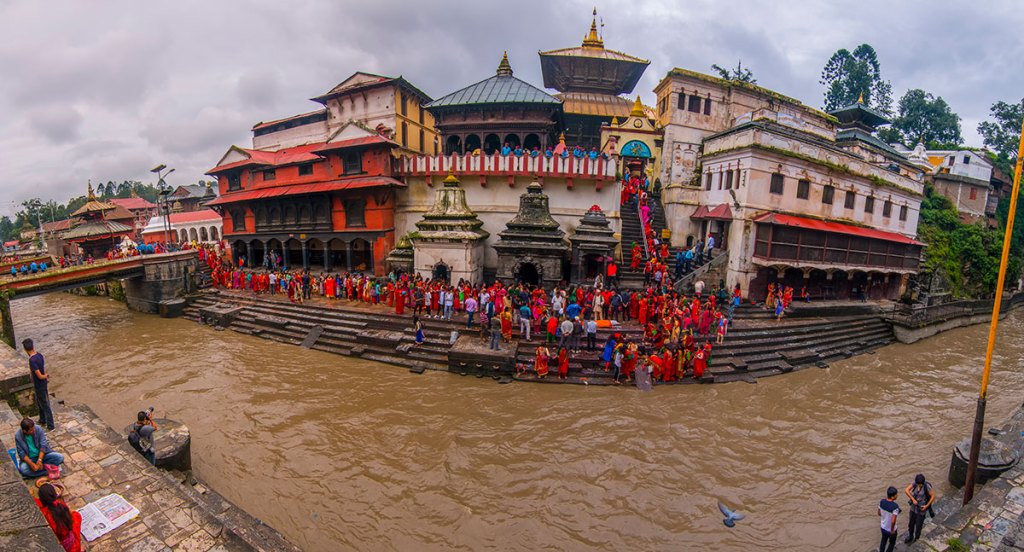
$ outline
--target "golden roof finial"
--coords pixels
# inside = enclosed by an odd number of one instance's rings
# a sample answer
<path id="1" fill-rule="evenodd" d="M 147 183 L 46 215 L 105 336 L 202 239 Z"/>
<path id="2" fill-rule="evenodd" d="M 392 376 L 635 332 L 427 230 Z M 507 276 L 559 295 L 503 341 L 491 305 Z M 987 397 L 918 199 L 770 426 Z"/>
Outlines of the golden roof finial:
<path id="1" fill-rule="evenodd" d="M 443 181 L 444 187 L 456 187 L 459 185 L 459 181 L 455 175 L 453 169 L 449 169 L 447 177 Z"/>
<path id="2" fill-rule="evenodd" d="M 618 116 L 613 116 L 612 120 L 611 121 L 611 126 L 617 126 L 619 125 L 619 121 L 617 117 Z"/>
<path id="3" fill-rule="evenodd" d="M 507 57 L 507 50 L 503 54 L 502 60 L 500 62 L 496 74 L 500 76 L 512 76 L 513 72 Z"/>
<path id="4" fill-rule="evenodd" d="M 646 117 L 646 116 L 640 96 L 638 95 L 631 110 L 630 115 L 632 117 Z"/>
<path id="5" fill-rule="evenodd" d="M 563 144 L 565 143 L 565 137 L 564 132 L 561 132 L 559 136 L 559 142 Z"/>
<path id="6" fill-rule="evenodd" d="M 584 47 L 603 48 L 603 41 L 598 34 L 597 28 L 596 11 L 596 6 L 593 10 L 593 18 L 589 33 L 586 37 L 583 42 Z"/>
<path id="7" fill-rule="evenodd" d="M 88 201 L 95 201 L 96 199 L 94 192 L 94 190 L 91 184 L 91 180 L 92 179 L 88 180 L 87 193 L 87 197 Z"/>
<path id="8" fill-rule="evenodd" d="M 858 104 L 864 104 L 864 101 L 863 92 L 861 92 L 857 101 Z"/>

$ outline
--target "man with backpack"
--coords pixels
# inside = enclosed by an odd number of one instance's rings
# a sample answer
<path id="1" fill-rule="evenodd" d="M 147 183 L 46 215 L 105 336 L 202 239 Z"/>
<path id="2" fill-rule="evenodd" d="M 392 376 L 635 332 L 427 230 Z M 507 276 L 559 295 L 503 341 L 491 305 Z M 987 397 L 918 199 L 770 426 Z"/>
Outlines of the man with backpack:
<path id="1" fill-rule="evenodd" d="M 153 438 L 157 427 L 152 418 L 153 408 L 151 408 L 146 411 L 140 411 L 137 415 L 137 420 L 131 427 L 129 431 L 128 440 L 129 444 L 138 452 L 144 456 L 151 464 L 155 465 L 155 452 L 153 448 Z"/>
<path id="2" fill-rule="evenodd" d="M 927 512 L 931 506 L 935 499 L 935 494 L 930 484 L 926 482 L 924 474 L 917 474 L 913 483 L 907 486 L 904 493 L 910 498 L 910 506 L 908 530 L 908 534 L 904 541 L 907 545 L 919 539 L 921 534 Z"/>

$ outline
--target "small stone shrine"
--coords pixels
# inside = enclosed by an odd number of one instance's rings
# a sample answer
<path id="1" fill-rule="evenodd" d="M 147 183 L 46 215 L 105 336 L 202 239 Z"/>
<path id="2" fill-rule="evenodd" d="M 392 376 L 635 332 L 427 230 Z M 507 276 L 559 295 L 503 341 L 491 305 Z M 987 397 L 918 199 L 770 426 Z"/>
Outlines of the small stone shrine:
<path id="1" fill-rule="evenodd" d="M 484 259 L 484 246 L 489 233 L 482 228 L 483 223 L 467 205 L 465 192 L 452 172 L 443 180 L 443 186 L 436 191 L 434 204 L 423 216 L 422 220 L 416 223 L 418 231 L 409 234 L 414 250 L 414 270 L 423 277 L 456 282 L 462 278 L 472 283 L 481 282 Z"/>
<path id="2" fill-rule="evenodd" d="M 603 275 L 608 262 L 612 260 L 618 242 L 603 211 L 597 205 L 593 205 L 581 219 L 573 234 L 570 238 L 572 257 L 572 283 L 592 282 L 597 275 Z"/>
<path id="3" fill-rule="evenodd" d="M 412 274 L 414 266 L 414 252 L 413 245 L 407 233 L 400 237 L 394 248 L 385 259 L 388 270 L 399 273 Z"/>
<path id="4" fill-rule="evenodd" d="M 518 214 L 506 224 L 506 229 L 499 233 L 499 240 L 494 246 L 498 256 L 497 278 L 507 283 L 520 282 L 533 285 L 553 286 L 563 280 L 563 263 L 567 250 L 564 240 L 564 233 L 551 215 L 549 209 L 549 199 L 538 182 L 533 182 L 527 188 L 527 193 L 520 196 L 520 204 Z"/>

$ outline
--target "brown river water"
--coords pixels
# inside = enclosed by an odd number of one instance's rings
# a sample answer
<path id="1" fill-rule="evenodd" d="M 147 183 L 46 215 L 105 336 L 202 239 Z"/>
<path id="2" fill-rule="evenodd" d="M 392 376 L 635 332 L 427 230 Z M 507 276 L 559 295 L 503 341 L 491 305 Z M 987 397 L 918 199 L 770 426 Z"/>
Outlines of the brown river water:
<path id="1" fill-rule="evenodd" d="M 942 493 L 952 444 L 970 431 L 987 325 L 958 329 L 913 345 L 895 345 L 832 365 L 748 383 L 657 388 L 645 394 L 631 389 L 529 384 L 498 385 L 493 380 L 439 373 L 412 374 L 402 368 L 318 352 L 175 320 L 134 313 L 109 299 L 53 294 L 12 302 L 18 337 L 33 337 L 47 359 L 57 397 L 91 406 L 111 427 L 124 427 L 142 407 L 155 406 L 160 415 L 180 420 L 191 427 L 193 462 L 198 477 L 306 550 L 872 550 L 878 539 L 876 504 L 887 485 L 905 486 L 917 472 L 925 472 Z M 990 426 L 1005 419 L 1023 398 L 1024 310 L 1008 316 L 1001 325 L 988 408 Z M 748 515 L 733 529 L 724 528 L 715 503 L 720 499 Z"/>

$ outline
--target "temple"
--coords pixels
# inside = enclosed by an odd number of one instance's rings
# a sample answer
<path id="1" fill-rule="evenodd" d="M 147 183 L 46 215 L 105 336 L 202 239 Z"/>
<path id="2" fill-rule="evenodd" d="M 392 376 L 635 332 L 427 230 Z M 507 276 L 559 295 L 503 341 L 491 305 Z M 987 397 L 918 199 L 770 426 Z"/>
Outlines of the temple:
<path id="1" fill-rule="evenodd" d="M 598 33 L 596 8 L 590 29 L 580 46 L 539 52 L 544 87 L 560 91 L 556 96 L 561 100 L 565 135 L 568 142 L 588 148 L 601 146 L 601 125 L 610 123 L 613 118 L 628 118 L 633 102 L 621 96 L 631 94 L 650 62 L 621 52 L 605 48 L 603 40 Z"/>
<path id="2" fill-rule="evenodd" d="M 767 88 L 680 68 L 669 70 L 655 88 L 656 107 L 647 107 L 635 90 L 650 61 L 606 48 L 595 12 L 581 46 L 538 52 L 545 90 L 517 77 L 506 53 L 491 76 L 433 99 L 403 78 L 358 72 L 315 99 L 323 109 L 255 125 L 251 148 L 233 146 L 209 173 L 217 177 L 220 197 L 207 201 L 223 216 L 223 235 L 242 264 L 258 267 L 272 251 L 292 267 L 384 273 L 396 269 L 431 278 L 540 283 L 594 279 L 612 260 L 627 266 L 636 243 L 641 263 L 713 240 L 716 254 L 698 273 L 705 282 L 739 285 L 746 295 L 762 296 L 771 284 L 786 284 L 820 298 L 899 298 L 919 266 L 922 244 L 915 239 L 925 174 L 934 164 L 922 153 L 911 158 L 878 138 L 877 129 L 889 121 L 861 101 L 828 114 Z M 623 287 L 642 287 L 643 273 L 630 267 L 617 274 Z M 942 181 L 948 194 L 975 185 L 950 176 Z M 970 192 L 969 206 L 986 213 L 989 196 Z M 674 284 L 685 291 L 695 278 L 683 275 Z M 642 208 L 635 201 L 638 190 L 646 194 Z"/>
<path id="3" fill-rule="evenodd" d="M 112 249 L 116 248 L 125 237 L 131 237 L 135 234 L 134 217 L 127 209 L 111 203 L 104 202 L 97 200 L 90 182 L 87 193 L 87 202 L 70 216 L 73 221 L 71 228 L 63 232 L 62 237 L 65 242 L 78 248 L 81 255 L 96 258 L 102 258 Z"/>
<path id="4" fill-rule="evenodd" d="M 506 52 L 502 58 L 495 75 L 429 103 L 425 107 L 434 117 L 446 154 L 481 153 L 490 155 L 507 147 L 511 150 L 518 148 L 528 151 L 543 150 L 554 144 L 560 120 L 561 101 L 514 76 Z"/>

